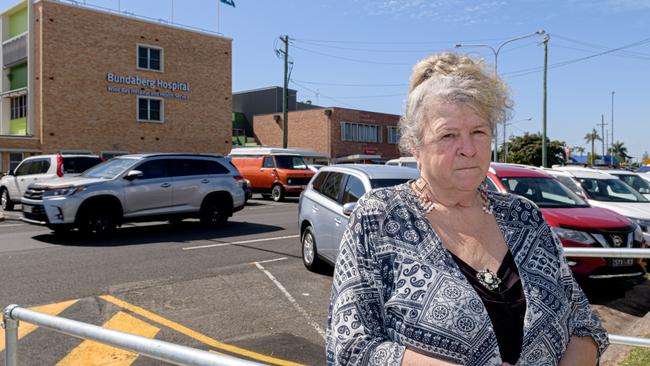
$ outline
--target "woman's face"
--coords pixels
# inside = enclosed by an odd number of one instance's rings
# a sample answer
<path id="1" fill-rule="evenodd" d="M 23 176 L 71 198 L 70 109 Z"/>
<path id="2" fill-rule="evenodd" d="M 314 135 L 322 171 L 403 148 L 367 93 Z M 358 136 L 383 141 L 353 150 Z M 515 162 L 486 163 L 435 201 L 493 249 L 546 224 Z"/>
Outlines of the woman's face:
<path id="1" fill-rule="evenodd" d="M 458 103 L 450 103 L 431 101 L 425 108 L 424 114 L 423 143 L 415 155 L 420 165 L 421 173 L 428 181 L 436 186 L 447 190 L 468 191 L 475 191 L 485 177 L 490 164 L 491 146 L 491 132 L 488 121 L 482 117 L 470 106 Z"/>

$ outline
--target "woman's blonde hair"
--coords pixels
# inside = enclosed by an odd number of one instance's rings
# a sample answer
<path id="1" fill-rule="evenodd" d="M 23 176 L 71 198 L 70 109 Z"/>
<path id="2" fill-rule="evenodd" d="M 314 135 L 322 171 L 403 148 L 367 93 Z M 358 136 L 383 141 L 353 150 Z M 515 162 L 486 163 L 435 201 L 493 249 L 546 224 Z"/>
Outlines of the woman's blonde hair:
<path id="1" fill-rule="evenodd" d="M 420 61 L 413 67 L 404 114 L 400 120 L 400 148 L 404 153 L 413 154 L 421 147 L 425 123 L 425 106 L 430 104 L 431 99 L 442 102 L 465 104 L 473 108 L 482 116 L 486 118 L 493 132 L 496 127 L 497 123 L 505 121 L 509 114 L 512 107 L 512 103 L 509 98 L 508 88 L 492 70 L 488 70 L 483 62 L 464 55 L 446 52 L 432 55 Z"/>

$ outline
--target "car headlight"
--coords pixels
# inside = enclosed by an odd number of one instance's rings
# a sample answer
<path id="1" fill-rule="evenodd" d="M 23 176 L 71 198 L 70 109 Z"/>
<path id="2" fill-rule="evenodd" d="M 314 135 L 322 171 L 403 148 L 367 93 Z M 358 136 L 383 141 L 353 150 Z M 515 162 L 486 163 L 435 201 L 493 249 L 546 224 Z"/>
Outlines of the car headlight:
<path id="1" fill-rule="evenodd" d="M 644 232 L 649 232 L 650 226 L 650 220 L 646 220 L 637 218 L 629 217 L 629 219 L 630 219 L 641 227 L 641 230 Z"/>
<path id="2" fill-rule="evenodd" d="M 57 188 L 51 189 L 44 191 L 43 195 L 46 197 L 51 197 L 70 196 L 76 193 L 86 190 L 88 188 L 85 186 L 80 186 L 78 187 L 67 187 Z"/>
<path id="3" fill-rule="evenodd" d="M 581 243 L 588 245 L 592 245 L 596 243 L 596 242 L 592 236 L 585 232 L 563 228 L 555 227 L 551 226 L 551 230 L 561 239 L 565 239 Z"/>
<path id="4" fill-rule="evenodd" d="M 289 178 L 287 181 L 287 184 L 291 184 L 292 182 L 291 178 L 290 180 Z"/>
<path id="5" fill-rule="evenodd" d="M 641 226 L 637 224 L 635 229 L 634 232 L 634 241 L 641 242 L 645 241 L 644 240 L 644 237 L 643 232 Z"/>

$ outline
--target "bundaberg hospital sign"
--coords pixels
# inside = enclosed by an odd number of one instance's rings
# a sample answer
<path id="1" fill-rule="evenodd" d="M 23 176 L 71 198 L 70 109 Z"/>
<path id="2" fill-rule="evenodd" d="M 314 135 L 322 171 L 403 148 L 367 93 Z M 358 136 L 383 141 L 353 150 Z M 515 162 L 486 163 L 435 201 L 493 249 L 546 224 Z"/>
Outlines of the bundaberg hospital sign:
<path id="1" fill-rule="evenodd" d="M 106 78 L 106 82 L 139 87 L 141 88 L 134 88 L 110 85 L 106 87 L 109 92 L 147 96 L 155 97 L 172 98 L 183 100 L 189 100 L 190 96 L 178 92 L 190 92 L 190 85 L 186 82 L 170 82 L 159 79 L 148 79 L 130 75 L 118 75 L 108 71 Z M 142 88 L 164 89 L 169 91 L 154 91 L 143 89 Z"/>

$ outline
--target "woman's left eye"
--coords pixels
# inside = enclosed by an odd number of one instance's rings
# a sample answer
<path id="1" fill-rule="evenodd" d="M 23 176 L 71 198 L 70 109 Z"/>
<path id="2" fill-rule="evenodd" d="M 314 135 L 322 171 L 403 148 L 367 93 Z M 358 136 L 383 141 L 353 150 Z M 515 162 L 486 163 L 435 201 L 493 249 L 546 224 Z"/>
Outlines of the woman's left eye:
<path id="1" fill-rule="evenodd" d="M 486 132 L 481 130 L 477 130 L 472 133 L 476 134 L 486 134 Z"/>

